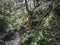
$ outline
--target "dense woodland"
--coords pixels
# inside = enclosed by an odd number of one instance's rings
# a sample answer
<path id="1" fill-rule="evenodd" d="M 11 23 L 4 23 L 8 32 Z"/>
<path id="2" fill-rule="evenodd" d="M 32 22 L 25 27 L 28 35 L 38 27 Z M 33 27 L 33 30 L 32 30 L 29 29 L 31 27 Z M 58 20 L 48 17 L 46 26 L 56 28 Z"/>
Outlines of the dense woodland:
<path id="1" fill-rule="evenodd" d="M 0 0 L 0 45 L 60 45 L 60 0 Z"/>

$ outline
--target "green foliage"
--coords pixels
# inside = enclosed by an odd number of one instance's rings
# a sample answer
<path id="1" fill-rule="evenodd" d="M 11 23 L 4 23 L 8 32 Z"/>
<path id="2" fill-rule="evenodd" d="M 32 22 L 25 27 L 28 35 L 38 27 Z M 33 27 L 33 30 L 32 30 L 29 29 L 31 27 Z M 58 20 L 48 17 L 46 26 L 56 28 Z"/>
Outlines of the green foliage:
<path id="1" fill-rule="evenodd" d="M 17 12 L 17 8 L 16 11 L 14 11 L 16 9 L 14 7 L 10 7 L 12 6 L 12 2 L 10 1 L 3 1 L 3 0 L 0 2 L 1 4 L 0 5 L 1 7 L 0 8 L 1 18 L 5 19 L 6 22 L 8 27 L 7 26 L 6 31 L 12 30 L 13 31 L 16 27 L 17 29 L 21 27 L 19 26 L 22 25 L 25 23 L 25 19 L 26 15 L 25 17 L 26 13 L 25 14 L 24 9 L 23 12 L 20 8 L 19 10 L 20 10 L 19 14 L 20 12 L 19 16 L 17 13 L 15 16 L 15 12 L 16 12 Z M 14 6 L 14 5 L 13 4 L 13 6 Z"/>
<path id="2" fill-rule="evenodd" d="M 22 35 L 21 42 L 20 43 L 21 45 L 55 45 L 55 44 L 59 45 L 60 43 L 59 43 L 59 38 L 60 38 L 59 34 L 60 35 L 60 0 L 55 0 L 55 4 L 57 4 L 55 5 L 56 7 L 54 7 L 54 10 L 49 13 L 47 16 L 44 17 L 40 23 L 39 26 L 35 27 L 35 29 L 30 29 L 31 28 L 25 27 L 25 33 Z M 22 9 L 23 7 L 21 8 L 17 6 L 16 6 L 17 5 L 17 3 L 15 3 L 15 0 L 14 1 L 10 1 L 10 0 L 2 0 L 0 1 L 0 22 L 1 24 L 0 24 L 0 31 L 1 33 L 0 34 L 2 34 L 3 35 L 3 32 L 4 34 L 11 34 L 12 35 L 11 33 L 14 33 L 14 29 L 17 29 L 18 30 L 20 28 L 20 26 L 27 26 L 25 24 L 26 23 L 26 18 L 28 13 L 26 12 L 25 6 L 24 9 Z M 36 0 L 36 2 L 40 3 L 39 5 L 41 6 L 41 10 L 43 10 L 47 8 L 47 6 L 45 6 L 46 2 L 52 1 L 51 0 Z M 12 45 L 13 40 L 12 39 L 9 41 L 6 42 L 6 45 Z M 15 5 L 13 5 L 14 3 Z M 16 6 L 15 8 L 14 6 Z M 23 5 L 23 4 L 21 3 Z M 56 43 L 56 42 L 58 42 Z M 41 2 L 40 1 L 41 1 Z M 37 5 L 37 4 L 36 4 Z M 41 5 L 40 5 L 41 4 Z M 57 6 L 56 5 L 57 5 Z M 33 7 L 33 6 L 32 6 Z M 16 7 L 17 7 L 17 8 Z M 18 8 L 19 8 L 19 9 Z M 11 31 L 11 32 L 10 32 Z M 13 36 L 12 36 L 13 37 Z M 58 43 L 58 44 L 57 44 Z"/>
<path id="3" fill-rule="evenodd" d="M 28 33 L 26 32 L 26 33 L 25 35 L 24 38 L 22 37 L 21 45 L 51 45 L 51 44 L 54 45 L 54 44 L 57 44 L 56 42 L 57 42 L 57 38 L 59 37 L 59 33 L 58 32 L 59 32 L 58 28 L 60 23 L 60 21 L 59 22 L 60 18 L 57 15 L 54 15 L 54 13 L 52 12 L 47 17 L 43 18 L 43 20 L 42 20 L 41 25 L 35 30 L 34 31 L 31 30 L 31 31 L 28 31 Z M 49 25 L 47 25 L 49 23 Z M 59 44 L 59 41 L 58 44 Z M 49 22 L 47 23 L 47 22 Z M 45 22 L 46 21 L 46 22 Z"/>

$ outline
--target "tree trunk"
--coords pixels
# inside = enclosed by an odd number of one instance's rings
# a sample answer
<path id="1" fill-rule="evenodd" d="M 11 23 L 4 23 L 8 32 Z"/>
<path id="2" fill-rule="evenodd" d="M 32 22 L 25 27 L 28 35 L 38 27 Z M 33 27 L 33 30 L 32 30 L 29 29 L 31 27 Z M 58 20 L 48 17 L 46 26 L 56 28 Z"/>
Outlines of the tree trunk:
<path id="1" fill-rule="evenodd" d="M 25 0 L 25 4 L 27 12 L 29 13 L 28 3 L 27 0 Z"/>
<path id="2" fill-rule="evenodd" d="M 20 42 L 21 38 L 19 32 L 15 32 L 14 37 L 13 45 L 20 45 Z"/>
<path id="3" fill-rule="evenodd" d="M 14 34 L 14 38 L 13 45 L 20 45 L 20 42 L 21 38 L 25 31 L 25 27 L 21 26 L 18 32 L 17 29 Z"/>

